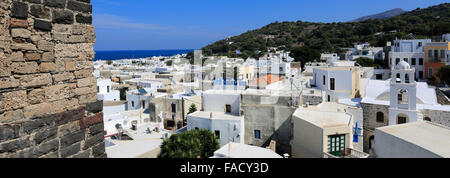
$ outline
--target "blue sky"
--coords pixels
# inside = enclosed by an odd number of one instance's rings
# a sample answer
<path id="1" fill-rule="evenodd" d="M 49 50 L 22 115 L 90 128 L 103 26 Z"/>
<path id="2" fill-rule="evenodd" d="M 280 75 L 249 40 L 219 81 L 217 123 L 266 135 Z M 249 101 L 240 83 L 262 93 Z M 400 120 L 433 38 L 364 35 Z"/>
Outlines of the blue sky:
<path id="1" fill-rule="evenodd" d="M 93 0 L 93 18 L 97 36 L 96 50 L 140 50 L 163 49 L 198 49 L 213 42 L 251 30 L 256 29 L 275 21 L 291 21 L 330 22 L 349 21 L 364 16 L 378 13 L 395 8 L 401 8 L 408 11 L 417 8 L 422 8 L 450 1 L 440 0 L 373 0 L 369 1 L 363 0 Z"/>

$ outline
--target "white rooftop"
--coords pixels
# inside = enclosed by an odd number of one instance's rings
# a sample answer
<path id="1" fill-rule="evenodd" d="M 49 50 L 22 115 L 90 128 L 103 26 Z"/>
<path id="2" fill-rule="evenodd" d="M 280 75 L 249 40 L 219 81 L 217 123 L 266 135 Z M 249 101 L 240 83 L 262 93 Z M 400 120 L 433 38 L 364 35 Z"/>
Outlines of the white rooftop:
<path id="1" fill-rule="evenodd" d="M 352 125 L 352 115 L 345 113 L 346 106 L 336 103 L 323 103 L 317 106 L 310 106 L 307 108 L 300 108 L 295 111 L 294 116 L 322 128 L 338 127 Z"/>
<path id="2" fill-rule="evenodd" d="M 406 124 L 390 126 L 386 127 L 378 128 L 379 131 L 389 134 L 421 147 L 427 150 L 443 157 L 450 158 L 450 129 L 443 126 L 437 125 L 427 122 L 415 122 Z"/>
<path id="3" fill-rule="evenodd" d="M 215 152 L 213 157 L 211 158 L 284 158 L 273 151 L 269 149 L 263 148 L 260 147 L 247 145 L 239 143 L 230 143 L 225 145 Z"/>
<path id="4" fill-rule="evenodd" d="M 381 80 L 369 80 L 369 81 L 366 88 L 366 95 L 363 100 L 362 102 L 364 103 L 368 103 L 379 104 L 380 102 L 376 100 L 387 101 L 387 105 L 389 105 L 389 100 L 384 100 L 380 99 L 381 96 L 387 94 L 389 95 L 390 91 L 390 85 L 391 79 L 383 81 Z M 437 101 L 436 92 L 434 88 L 430 88 L 426 83 L 421 82 L 417 82 L 417 98 L 425 104 L 434 105 L 438 105 Z"/>
<path id="5" fill-rule="evenodd" d="M 207 119 L 220 120 L 240 120 L 244 118 L 241 116 L 237 116 L 229 114 L 228 114 L 221 112 L 212 112 L 202 111 L 198 111 L 196 112 L 188 115 L 194 117 Z M 212 118 L 210 117 L 211 115 L 212 117 Z"/>

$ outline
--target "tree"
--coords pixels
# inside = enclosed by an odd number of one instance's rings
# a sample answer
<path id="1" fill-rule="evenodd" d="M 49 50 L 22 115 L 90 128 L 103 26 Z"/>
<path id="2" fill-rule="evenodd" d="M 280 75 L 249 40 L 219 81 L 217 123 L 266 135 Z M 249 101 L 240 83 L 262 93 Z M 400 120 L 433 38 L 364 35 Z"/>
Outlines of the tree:
<path id="1" fill-rule="evenodd" d="M 446 67 L 441 67 L 438 71 L 437 75 L 440 79 L 441 81 L 447 85 L 450 85 L 450 66 L 444 66 Z"/>
<path id="2" fill-rule="evenodd" d="M 164 140 L 161 146 L 161 151 L 157 158 L 198 158 L 196 157 L 204 158 L 208 158 L 214 155 L 214 152 L 219 149 L 219 140 L 215 134 L 207 130 L 203 129 L 204 130 L 196 130 L 186 131 L 180 134 L 176 134 L 172 135 L 169 139 Z"/>
<path id="3" fill-rule="evenodd" d="M 189 110 L 188 115 L 197 111 L 197 108 L 195 104 L 191 104 Z"/>
<path id="4" fill-rule="evenodd" d="M 109 60 L 106 62 L 108 65 L 112 65 L 113 62 L 110 60 Z"/>
<path id="5" fill-rule="evenodd" d="M 304 67 L 307 62 L 311 62 L 315 60 L 319 60 L 321 56 L 320 52 L 305 46 L 301 47 L 294 48 L 289 55 L 295 59 L 295 62 L 301 62 L 301 67 L 304 68 Z"/>
<path id="6" fill-rule="evenodd" d="M 374 60 L 366 57 L 361 57 L 356 59 L 356 63 L 357 63 L 363 67 L 374 67 L 375 65 Z"/>
<path id="7" fill-rule="evenodd" d="M 168 66 L 172 66 L 173 61 L 171 60 L 167 61 L 164 63 Z"/>

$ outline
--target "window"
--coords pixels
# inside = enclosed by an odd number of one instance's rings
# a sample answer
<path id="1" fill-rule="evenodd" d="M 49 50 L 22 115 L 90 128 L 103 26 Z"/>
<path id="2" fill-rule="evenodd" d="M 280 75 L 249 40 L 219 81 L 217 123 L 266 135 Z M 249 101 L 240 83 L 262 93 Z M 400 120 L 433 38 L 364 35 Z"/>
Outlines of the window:
<path id="1" fill-rule="evenodd" d="M 97 86 L 97 93 L 99 93 L 99 86 Z"/>
<path id="2" fill-rule="evenodd" d="M 396 58 L 396 65 L 400 62 L 400 58 Z"/>
<path id="3" fill-rule="evenodd" d="M 434 50 L 434 59 L 437 63 L 439 57 L 438 54 L 439 56 L 439 51 L 438 50 Z"/>
<path id="4" fill-rule="evenodd" d="M 409 75 L 407 74 L 405 74 L 405 83 L 410 83 Z"/>
<path id="5" fill-rule="evenodd" d="M 331 102 L 331 97 L 332 96 L 328 95 L 328 100 L 327 98 L 328 102 Z"/>
<path id="6" fill-rule="evenodd" d="M 408 94 L 407 90 L 403 89 L 398 93 L 398 104 L 403 105 L 407 105 L 408 103 Z"/>
<path id="7" fill-rule="evenodd" d="M 400 77 L 401 79 L 401 77 L 399 73 L 396 75 L 396 83 L 400 83 L 401 81 Z"/>
<path id="8" fill-rule="evenodd" d="M 428 50 L 428 57 L 431 58 L 433 57 L 433 50 L 429 49 L 431 50 Z"/>
<path id="9" fill-rule="evenodd" d="M 335 78 L 330 78 L 330 90 L 335 90 Z"/>
<path id="10" fill-rule="evenodd" d="M 376 74 L 376 80 L 382 80 L 383 78 L 383 74 Z"/>
<path id="11" fill-rule="evenodd" d="M 261 139 L 261 134 L 260 136 L 261 132 L 260 130 L 255 130 L 254 133 L 255 139 Z"/>
<path id="12" fill-rule="evenodd" d="M 110 86 L 107 86 L 107 93 L 110 93 Z"/>
<path id="13" fill-rule="evenodd" d="M 384 113 L 380 112 L 377 113 L 376 122 L 379 123 L 384 123 Z"/>
<path id="14" fill-rule="evenodd" d="M 419 58 L 419 65 L 423 66 L 424 64 L 424 59 L 423 58 Z"/>
<path id="15" fill-rule="evenodd" d="M 174 104 L 171 104 L 172 113 L 176 113 L 176 104 L 172 103 Z"/>
<path id="16" fill-rule="evenodd" d="M 440 57 L 441 59 L 445 59 L 446 55 L 445 56 L 445 51 L 444 50 L 440 50 Z"/>
<path id="17" fill-rule="evenodd" d="M 145 100 L 142 100 L 142 109 L 145 109 Z"/>
<path id="18" fill-rule="evenodd" d="M 398 117 L 397 122 L 397 124 L 403 124 L 407 123 L 407 118 L 405 117 Z"/>
<path id="19" fill-rule="evenodd" d="M 414 65 L 416 65 L 416 58 L 412 58 L 411 60 L 411 64 Z"/>
<path id="20" fill-rule="evenodd" d="M 420 47 L 422 47 L 423 43 L 422 45 L 422 42 L 419 42 L 418 45 Z"/>
<path id="21" fill-rule="evenodd" d="M 226 105 L 226 113 L 231 113 L 231 105 Z"/>
<path id="22" fill-rule="evenodd" d="M 135 105 L 134 101 L 131 102 L 132 107 L 136 106 Z"/>
<path id="23" fill-rule="evenodd" d="M 419 78 L 422 79 L 423 79 L 423 75 L 424 77 L 423 72 L 424 71 L 419 71 Z"/>
<path id="24" fill-rule="evenodd" d="M 324 74 L 323 79 L 323 85 L 326 85 L 326 76 Z"/>
<path id="25" fill-rule="evenodd" d="M 429 68 L 428 71 L 428 77 L 431 78 L 434 76 L 433 69 L 434 68 Z"/>
<path id="26" fill-rule="evenodd" d="M 218 130 L 216 130 L 215 133 L 215 134 L 220 140 L 220 131 Z"/>

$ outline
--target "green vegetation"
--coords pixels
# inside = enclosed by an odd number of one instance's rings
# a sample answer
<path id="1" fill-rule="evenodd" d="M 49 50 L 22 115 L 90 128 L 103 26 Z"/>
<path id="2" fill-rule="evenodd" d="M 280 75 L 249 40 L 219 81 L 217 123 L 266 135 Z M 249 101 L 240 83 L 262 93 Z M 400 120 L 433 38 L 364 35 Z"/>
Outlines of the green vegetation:
<path id="1" fill-rule="evenodd" d="M 194 130 L 190 131 L 187 131 L 180 134 L 176 134 L 172 135 L 169 139 L 164 140 L 161 146 L 161 152 L 158 156 L 158 158 L 208 158 L 214 155 L 214 152 L 219 149 L 219 140 L 215 134 L 207 130 Z"/>
<path id="2" fill-rule="evenodd" d="M 437 75 L 444 84 L 449 85 L 450 85 L 450 66 L 447 66 L 440 68 L 437 74 Z"/>
<path id="3" fill-rule="evenodd" d="M 173 62 L 172 60 L 169 60 L 164 63 L 168 66 L 172 66 Z"/>
<path id="4" fill-rule="evenodd" d="M 276 22 L 263 27 L 260 29 L 249 31 L 240 35 L 219 41 L 203 48 L 203 53 L 207 55 L 225 55 L 231 57 L 237 57 L 235 50 L 241 50 L 241 56 L 247 56 L 257 58 L 263 53 L 267 51 L 269 47 L 278 47 L 281 49 L 291 50 L 297 47 L 305 46 L 320 52 L 334 52 L 341 53 L 342 48 L 353 47 L 354 43 L 368 42 L 374 46 L 385 46 L 386 42 L 391 41 L 395 39 L 428 38 L 444 34 L 450 32 L 450 3 L 446 3 L 440 5 L 434 6 L 424 9 L 417 9 L 398 16 L 385 19 L 368 20 L 361 22 L 318 23 L 304 22 L 300 21 L 294 22 Z"/>
<path id="5" fill-rule="evenodd" d="M 295 59 L 295 62 L 301 62 L 301 67 L 303 68 L 307 62 L 311 62 L 315 60 L 319 60 L 321 56 L 320 52 L 318 51 L 305 46 L 301 47 L 297 47 L 292 50 L 290 54 L 291 57 Z"/>
<path id="6" fill-rule="evenodd" d="M 188 114 L 187 112 L 188 115 L 193 113 L 197 111 L 197 108 L 195 104 L 191 104 L 189 110 Z"/>
<path id="7" fill-rule="evenodd" d="M 106 62 L 108 65 L 112 65 L 113 61 L 109 60 Z"/>

